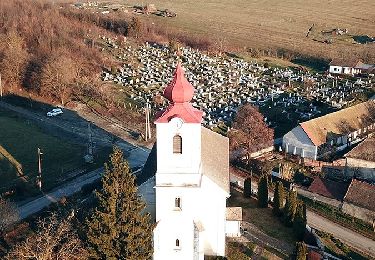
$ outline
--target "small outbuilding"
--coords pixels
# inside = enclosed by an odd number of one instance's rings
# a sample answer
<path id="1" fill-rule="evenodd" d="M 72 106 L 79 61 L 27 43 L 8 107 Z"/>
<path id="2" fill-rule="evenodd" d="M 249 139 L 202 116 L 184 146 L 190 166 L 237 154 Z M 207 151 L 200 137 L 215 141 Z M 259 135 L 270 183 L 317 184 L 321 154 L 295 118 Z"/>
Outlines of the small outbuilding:
<path id="1" fill-rule="evenodd" d="M 242 207 L 227 207 L 226 210 L 226 236 L 229 237 L 240 237 L 241 235 L 242 213 L 243 215 Z"/>

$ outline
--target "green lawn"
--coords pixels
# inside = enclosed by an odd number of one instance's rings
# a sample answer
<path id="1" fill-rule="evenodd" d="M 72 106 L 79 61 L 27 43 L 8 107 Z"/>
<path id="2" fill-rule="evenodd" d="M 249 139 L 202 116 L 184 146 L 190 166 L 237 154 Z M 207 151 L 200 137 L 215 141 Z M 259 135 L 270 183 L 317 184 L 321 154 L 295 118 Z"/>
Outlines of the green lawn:
<path id="1" fill-rule="evenodd" d="M 284 226 L 281 221 L 276 217 L 272 213 L 272 208 L 258 208 L 256 199 L 250 198 L 244 198 L 242 194 L 235 190 L 231 190 L 231 196 L 228 200 L 228 206 L 239 206 L 243 208 L 243 220 L 247 221 L 252 223 L 265 233 L 270 236 L 277 239 L 288 243 L 294 246 L 296 240 L 293 234 L 292 228 Z"/>
<path id="2" fill-rule="evenodd" d="M 0 109 L 0 151 L 2 151 L 2 155 L 0 155 L 0 175 L 1 179 L 0 188 L 0 193 L 8 191 L 10 187 L 19 186 L 23 186 L 22 191 L 28 193 L 35 193 L 36 189 L 34 184 L 36 175 L 38 170 L 37 147 L 41 148 L 43 152 L 42 174 L 43 178 L 44 188 L 48 189 L 54 186 L 61 177 L 68 171 L 78 168 L 84 164 L 83 155 L 85 151 L 85 147 L 75 144 L 70 143 L 66 140 L 58 138 L 46 133 L 31 121 L 19 117 L 14 113 Z M 22 171 L 18 170 L 21 165 Z M 19 176 L 23 174 L 23 178 Z"/>

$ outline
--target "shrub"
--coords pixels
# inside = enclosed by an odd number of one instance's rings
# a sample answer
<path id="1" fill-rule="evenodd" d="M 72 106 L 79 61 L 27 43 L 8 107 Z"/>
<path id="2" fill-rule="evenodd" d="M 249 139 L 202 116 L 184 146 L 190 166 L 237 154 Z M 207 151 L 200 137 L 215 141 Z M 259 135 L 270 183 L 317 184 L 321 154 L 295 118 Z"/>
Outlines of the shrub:
<path id="1" fill-rule="evenodd" d="M 259 179 L 258 188 L 258 206 L 262 208 L 266 208 L 268 205 L 268 179 L 266 175 L 264 175 Z"/>
<path id="2" fill-rule="evenodd" d="M 250 198 L 251 196 L 251 178 L 247 178 L 246 180 L 245 178 L 244 185 L 244 197 L 246 198 Z"/>

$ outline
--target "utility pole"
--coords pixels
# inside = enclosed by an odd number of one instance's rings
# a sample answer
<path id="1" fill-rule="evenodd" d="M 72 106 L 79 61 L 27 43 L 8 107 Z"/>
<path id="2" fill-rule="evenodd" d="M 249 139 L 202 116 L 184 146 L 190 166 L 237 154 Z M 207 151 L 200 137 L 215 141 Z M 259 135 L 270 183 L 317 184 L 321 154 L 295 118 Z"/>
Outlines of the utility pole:
<path id="1" fill-rule="evenodd" d="M 150 119 L 150 109 L 151 109 L 150 105 L 147 100 L 146 104 L 145 113 L 146 119 L 145 136 L 145 140 L 147 141 L 151 138 L 151 134 Z"/>
<path id="2" fill-rule="evenodd" d="M 88 163 L 92 163 L 94 162 L 93 149 L 92 132 L 91 127 L 91 123 L 88 123 L 88 138 L 87 153 L 84 157 L 85 161 Z"/>
<path id="3" fill-rule="evenodd" d="M 38 170 L 37 183 L 36 183 L 39 188 L 40 192 L 42 188 L 42 159 L 41 157 L 43 154 L 40 148 L 38 148 Z"/>

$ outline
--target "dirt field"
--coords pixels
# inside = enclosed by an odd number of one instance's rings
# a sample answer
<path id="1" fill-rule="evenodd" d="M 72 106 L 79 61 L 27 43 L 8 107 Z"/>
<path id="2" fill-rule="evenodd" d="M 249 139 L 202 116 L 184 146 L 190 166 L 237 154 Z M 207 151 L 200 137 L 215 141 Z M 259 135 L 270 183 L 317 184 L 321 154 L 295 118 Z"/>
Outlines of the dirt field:
<path id="1" fill-rule="evenodd" d="M 151 15 L 147 19 L 154 19 L 159 24 L 165 24 L 180 30 L 202 35 L 207 35 L 213 39 L 219 39 L 236 44 L 236 46 L 266 49 L 285 49 L 304 54 L 327 58 L 342 57 L 363 57 L 370 62 L 375 62 L 375 43 L 361 44 L 354 44 L 349 42 L 335 41 L 331 44 L 314 41 L 311 37 L 306 38 L 306 33 L 313 23 L 316 28 L 323 29 L 343 28 L 348 30 L 348 34 L 355 35 L 364 35 L 375 36 L 375 1 L 371 0 L 329 0 L 325 1 L 317 0 L 308 1 L 304 0 L 250 0 L 239 0 L 235 1 L 227 0 L 198 1 L 192 0 L 176 0 L 172 1 L 160 0 L 149 1 L 159 9 L 169 9 L 177 13 L 177 18 L 164 18 Z M 149 2 L 135 0 L 121 1 L 131 5 L 144 5 Z"/>

